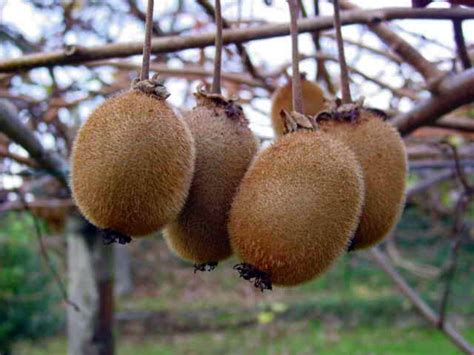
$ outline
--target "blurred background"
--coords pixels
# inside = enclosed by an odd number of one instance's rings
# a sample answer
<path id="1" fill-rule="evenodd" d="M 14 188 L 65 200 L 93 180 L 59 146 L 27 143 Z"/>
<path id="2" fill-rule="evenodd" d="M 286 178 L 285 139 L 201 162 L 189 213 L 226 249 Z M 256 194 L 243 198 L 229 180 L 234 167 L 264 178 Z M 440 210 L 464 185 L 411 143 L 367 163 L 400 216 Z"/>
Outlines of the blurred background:
<path id="1" fill-rule="evenodd" d="M 471 204 L 474 162 L 474 105 L 460 105 L 405 135 L 410 164 L 407 204 L 398 227 L 379 248 L 379 258 L 368 252 L 346 253 L 327 274 L 303 286 L 261 293 L 232 270 L 238 259 L 229 259 L 211 272 L 194 272 L 194 267 L 171 254 L 160 234 L 133 241 L 127 245 L 103 245 L 99 233 L 80 217 L 66 189 L 42 163 L 43 153 L 35 154 L 0 129 L 0 354 L 139 354 L 456 354 L 461 352 L 444 332 L 432 325 L 442 320 L 450 323 L 467 341 L 474 342 L 474 208 Z M 29 67 L 10 63 L 35 54 L 72 50 L 73 58 L 84 47 L 143 41 L 146 0 L 0 0 L 0 99 L 7 103 L 18 119 L 34 135 L 48 155 L 67 160 L 76 131 L 102 100 L 128 88 L 140 68 L 141 55 L 113 56 L 66 65 L 37 63 Z M 400 19 L 389 22 L 384 28 L 397 37 L 392 42 L 382 39 L 376 25 L 353 24 L 343 28 L 353 98 L 364 97 L 367 105 L 385 110 L 394 121 L 433 97 L 430 77 L 396 50 L 401 41 L 422 54 L 436 72 L 446 75 L 472 75 L 474 21 L 463 21 L 464 41 L 455 40 L 453 20 Z M 291 72 L 291 47 L 288 35 L 236 45 L 226 45 L 223 56 L 223 93 L 238 96 L 253 129 L 266 147 L 274 137 L 269 118 L 271 94 L 277 86 L 286 83 Z M 199 84 L 212 81 L 213 46 L 152 55 L 151 70 L 160 73 L 171 95 L 168 100 L 179 113 L 194 107 L 193 93 Z M 213 1 L 189 0 L 155 1 L 153 37 L 190 36 L 214 32 Z M 339 68 L 333 30 L 300 34 L 301 69 L 310 80 L 318 81 L 329 98 L 339 96 Z M 287 1 L 223 0 L 223 16 L 230 31 L 289 22 Z M 340 1 L 343 9 L 354 11 L 389 10 L 391 6 L 441 8 L 457 6 L 446 1 L 368 1 L 358 2 Z M 332 16 L 332 2 L 302 1 L 303 17 Z M 397 286 L 405 283 L 435 316 L 420 316 L 418 307 Z M 465 44 L 464 56 L 458 51 L 461 42 Z"/>

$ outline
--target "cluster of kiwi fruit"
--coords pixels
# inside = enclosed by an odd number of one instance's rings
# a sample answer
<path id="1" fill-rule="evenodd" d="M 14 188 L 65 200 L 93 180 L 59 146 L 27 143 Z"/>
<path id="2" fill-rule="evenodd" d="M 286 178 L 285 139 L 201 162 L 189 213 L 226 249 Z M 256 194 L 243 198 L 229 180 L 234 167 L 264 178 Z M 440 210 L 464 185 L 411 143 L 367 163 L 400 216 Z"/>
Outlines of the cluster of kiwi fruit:
<path id="1" fill-rule="evenodd" d="M 345 250 L 367 248 L 379 242 L 397 223 L 404 201 L 406 166 L 406 156 L 403 143 L 397 131 L 385 121 L 379 111 L 356 107 L 329 110 L 318 85 L 303 79 L 303 89 L 304 106 L 314 111 L 307 115 L 289 111 L 291 103 L 291 82 L 277 90 L 272 99 L 272 120 L 277 138 L 273 145 L 258 153 L 258 141 L 252 133 L 241 108 L 234 100 L 200 90 L 195 94 L 197 106 L 181 118 L 166 103 L 167 94 L 163 86 L 151 80 L 145 90 L 139 86 L 106 101 L 94 111 L 78 133 L 71 157 L 71 186 L 75 201 L 86 218 L 98 227 L 138 237 L 152 233 L 164 227 L 164 236 L 170 248 L 180 257 L 200 265 L 212 265 L 231 256 L 234 252 L 243 263 L 237 267 L 244 278 L 255 279 L 259 287 L 268 289 L 269 285 L 293 286 L 309 280 L 325 271 Z M 308 90 L 315 96 L 304 95 Z"/>
<path id="2" fill-rule="evenodd" d="M 317 84 L 301 78 L 301 112 L 292 111 L 293 93 L 291 80 L 273 94 L 271 117 L 277 139 L 272 145 L 258 153 L 258 141 L 251 131 L 242 109 L 233 98 L 226 98 L 220 94 L 220 73 L 215 75 L 212 90 L 198 89 L 195 94 L 197 106 L 180 118 L 165 101 L 169 94 L 161 82 L 154 78 L 133 82 L 131 89 L 107 100 L 94 111 L 78 132 L 71 155 L 71 190 L 78 208 L 91 223 L 122 241 L 128 241 L 124 236 L 140 237 L 163 229 L 165 239 L 170 249 L 181 258 L 195 263 L 195 270 L 211 270 L 218 263 L 235 253 L 242 263 L 235 266 L 243 278 L 251 281 L 262 290 L 277 286 L 293 286 L 309 281 L 329 268 L 344 251 L 367 248 L 379 242 L 396 224 L 403 208 L 407 164 L 404 146 L 399 133 L 385 121 L 382 112 L 365 108 L 358 104 L 335 105 L 332 109 Z M 220 56 L 216 57 L 216 73 L 220 71 Z"/>
<path id="3" fill-rule="evenodd" d="M 398 131 L 387 122 L 382 111 L 364 108 L 359 104 L 339 105 L 332 109 L 327 106 L 328 101 L 322 99 L 322 90 L 315 84 L 302 79 L 302 95 L 305 114 L 291 112 L 291 83 L 279 88 L 272 97 L 272 121 L 277 138 L 273 144 L 258 155 L 244 177 L 232 206 L 229 223 L 231 243 L 236 254 L 244 262 L 238 267 L 242 277 L 254 280 L 257 287 L 269 289 L 271 284 L 283 286 L 292 286 L 311 280 L 332 265 L 339 255 L 348 250 L 364 249 L 377 244 L 389 233 L 398 221 L 404 205 L 407 164 L 405 148 Z M 309 90 L 314 96 L 308 95 Z"/>
<path id="4" fill-rule="evenodd" d="M 164 228 L 164 234 L 170 248 L 181 257 L 199 264 L 210 264 L 226 259 L 232 254 L 227 229 L 227 217 L 234 194 L 241 180 L 258 148 L 258 141 L 249 128 L 242 109 L 234 99 L 226 99 L 220 94 L 208 93 L 201 89 L 196 94 L 197 106 L 182 118 L 176 115 L 166 101 L 168 94 L 163 85 L 154 79 L 132 84 L 132 89 L 107 100 L 93 112 L 77 134 L 71 155 L 71 188 L 75 202 L 82 213 L 90 222 L 99 228 L 134 237 L 144 236 Z"/>

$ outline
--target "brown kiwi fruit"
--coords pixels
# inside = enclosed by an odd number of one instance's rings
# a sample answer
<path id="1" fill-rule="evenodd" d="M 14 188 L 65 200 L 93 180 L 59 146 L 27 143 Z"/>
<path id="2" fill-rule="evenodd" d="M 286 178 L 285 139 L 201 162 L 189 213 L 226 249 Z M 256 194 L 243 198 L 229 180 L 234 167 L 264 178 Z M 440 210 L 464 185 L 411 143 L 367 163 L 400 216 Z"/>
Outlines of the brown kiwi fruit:
<path id="1" fill-rule="evenodd" d="M 363 249 L 374 245 L 381 241 L 394 227 L 398 221 L 403 210 L 405 199 L 407 168 L 407 157 L 404 143 L 398 131 L 390 124 L 384 120 L 384 115 L 382 111 L 361 108 L 356 105 L 345 109 L 322 113 L 316 119 L 322 131 L 332 138 L 340 140 L 350 148 L 356 156 L 363 169 L 366 195 L 360 223 L 351 245 L 351 249 Z"/>
<path id="2" fill-rule="evenodd" d="M 228 213 L 236 190 L 258 148 L 258 142 L 248 126 L 248 122 L 245 117 L 241 108 L 234 102 L 225 99 L 217 94 L 207 94 L 201 91 L 196 93 L 197 106 L 184 117 L 195 139 L 196 151 L 196 168 L 188 198 L 185 205 L 178 218 L 167 226 L 164 234 L 170 249 L 182 258 L 197 263 L 208 263 L 224 260 L 232 254 L 227 229 Z"/>
<path id="3" fill-rule="evenodd" d="M 150 91 L 145 92 L 140 89 L 133 89 L 107 100 L 95 109 L 78 133 L 73 147 L 71 159 L 71 186 L 74 199 L 81 212 L 93 224 L 101 228 L 114 230 L 128 235 L 137 236 L 147 235 L 158 230 L 167 223 L 176 218 L 184 204 L 189 190 L 194 169 L 195 151 L 193 139 L 188 127 L 182 119 L 176 116 L 165 100 L 168 95 L 163 86 L 147 80 L 144 87 Z M 157 85 L 156 90 L 149 90 L 152 85 Z"/>
<path id="4" fill-rule="evenodd" d="M 347 247 L 357 227 L 363 202 L 364 188 L 361 168 L 351 150 L 339 141 L 317 131 L 298 130 L 283 136 L 257 156 L 244 177 L 232 205 L 228 227 L 232 246 L 237 256 L 243 261 L 244 265 L 248 264 L 269 276 L 273 284 L 283 286 L 297 285 L 312 279 L 326 270 Z M 253 274 L 241 272 L 241 276 L 247 279 L 251 278 Z M 301 114 L 297 121 L 301 122 Z"/>
<path id="5" fill-rule="evenodd" d="M 271 112 L 272 125 L 277 137 L 284 135 L 284 124 L 279 113 L 283 110 L 292 111 L 292 81 L 290 80 L 289 82 L 275 91 L 272 97 Z M 326 102 L 323 91 L 317 83 L 308 80 L 307 81 L 303 75 L 301 81 L 302 90 L 303 108 L 304 114 L 313 116 L 326 109 Z"/>

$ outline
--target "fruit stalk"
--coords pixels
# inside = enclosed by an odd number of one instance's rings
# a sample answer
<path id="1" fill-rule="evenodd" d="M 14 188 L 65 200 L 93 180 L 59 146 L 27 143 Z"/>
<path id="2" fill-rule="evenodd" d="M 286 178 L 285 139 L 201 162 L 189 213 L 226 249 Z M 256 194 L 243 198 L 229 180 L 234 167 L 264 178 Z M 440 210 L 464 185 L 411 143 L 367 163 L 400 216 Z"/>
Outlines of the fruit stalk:
<path id="1" fill-rule="evenodd" d="M 299 62 L 298 39 L 298 28 L 297 21 L 299 14 L 299 2 L 296 0 L 288 0 L 288 2 L 290 13 L 290 30 L 292 45 L 292 69 L 293 75 L 292 80 L 293 106 L 293 110 L 299 113 L 303 113 L 303 102 L 302 95 L 301 78 L 299 68 Z"/>
<path id="2" fill-rule="evenodd" d="M 333 0 L 334 8 L 334 25 L 336 32 L 336 40 L 338 49 L 338 53 L 340 69 L 342 99 L 342 103 L 347 104 L 352 102 L 350 91 L 349 79 L 347 66 L 345 58 L 343 41 L 342 34 L 341 23 L 339 9 L 339 0 Z"/>
<path id="3" fill-rule="evenodd" d="M 153 14 L 154 0 L 148 0 L 147 10 L 146 14 L 145 33 L 145 38 L 143 48 L 143 53 L 142 66 L 140 76 L 140 80 L 148 80 L 149 78 L 150 61 L 151 47 L 151 39 L 153 23 Z"/>
<path id="4" fill-rule="evenodd" d="M 221 94 L 221 76 L 222 54 L 223 41 L 222 34 L 223 23 L 221 9 L 221 4 L 220 0 L 215 0 L 215 16 L 216 26 L 215 47 L 214 70 L 213 80 L 212 87 L 212 93 Z"/>

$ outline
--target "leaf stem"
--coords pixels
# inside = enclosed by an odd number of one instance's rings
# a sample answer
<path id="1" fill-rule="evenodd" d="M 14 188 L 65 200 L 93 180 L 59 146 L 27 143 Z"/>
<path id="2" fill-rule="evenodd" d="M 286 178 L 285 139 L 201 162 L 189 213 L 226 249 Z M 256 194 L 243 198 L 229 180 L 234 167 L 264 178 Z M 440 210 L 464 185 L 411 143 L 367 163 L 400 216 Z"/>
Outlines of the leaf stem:
<path id="1" fill-rule="evenodd" d="M 221 4 L 220 0 L 215 0 L 215 19 L 216 25 L 215 48 L 214 67 L 214 71 L 212 87 L 212 93 L 221 94 L 221 77 L 222 57 L 222 53 L 223 41 L 222 34 L 223 24 L 221 8 Z"/>
<path id="2" fill-rule="evenodd" d="M 145 33 L 145 38 L 143 48 L 143 53 L 142 66 L 140 76 L 140 80 L 148 80 L 149 78 L 150 61 L 151 49 L 151 39 L 153 27 L 153 14 L 154 0 L 148 0 L 147 10 L 146 14 Z"/>
<path id="3" fill-rule="evenodd" d="M 292 88 L 293 110 L 299 113 L 303 113 L 303 104 L 302 95 L 301 78 L 299 68 L 299 61 L 298 38 L 298 27 L 297 22 L 299 14 L 299 2 L 296 0 L 288 0 L 288 2 L 290 13 L 290 32 L 292 44 Z"/>
<path id="4" fill-rule="evenodd" d="M 336 40 L 337 44 L 339 61 L 340 69 L 341 85 L 342 97 L 342 102 L 345 104 L 352 102 L 350 90 L 348 71 L 344 51 L 344 47 L 342 35 L 341 23 L 339 9 L 339 0 L 333 0 L 334 10 L 334 25 L 336 32 Z"/>

